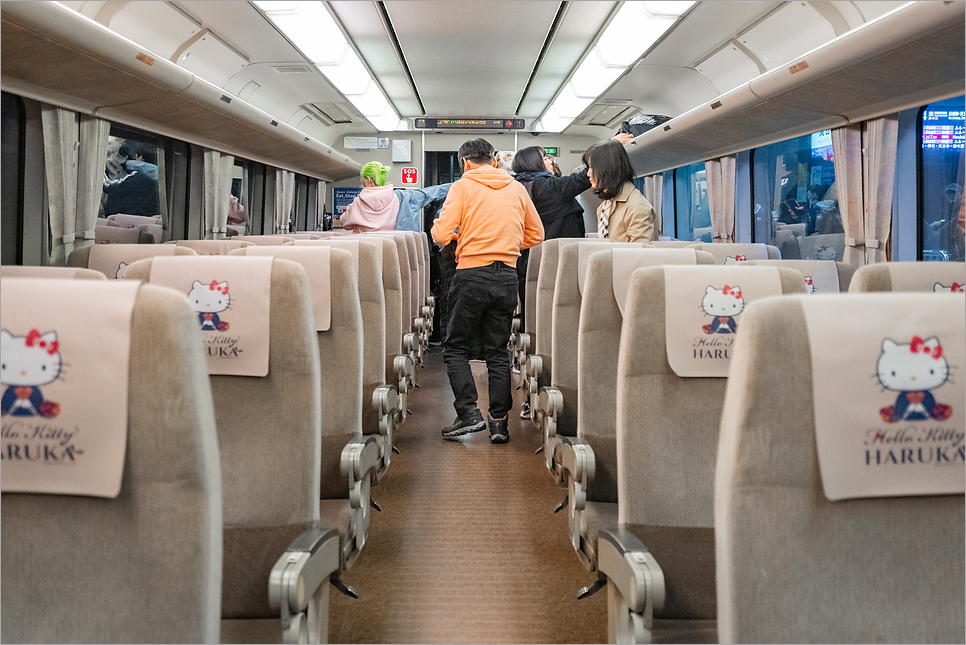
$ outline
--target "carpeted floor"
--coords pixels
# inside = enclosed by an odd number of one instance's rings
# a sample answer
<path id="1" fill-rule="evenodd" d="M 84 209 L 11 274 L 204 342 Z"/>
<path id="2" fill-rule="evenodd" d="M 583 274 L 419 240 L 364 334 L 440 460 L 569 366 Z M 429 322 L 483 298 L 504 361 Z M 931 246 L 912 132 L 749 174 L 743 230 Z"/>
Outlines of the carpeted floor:
<path id="1" fill-rule="evenodd" d="M 576 598 L 577 590 L 595 580 L 579 562 L 568 540 L 566 513 L 554 514 L 553 510 L 567 492 L 554 484 L 545 468 L 543 455 L 533 453 L 543 440 L 531 422 L 519 419 L 519 406 L 510 415 L 510 442 L 506 445 L 491 445 L 485 430 L 454 442 L 441 440 L 440 430 L 453 421 L 452 395 L 438 346 L 425 357 L 426 369 L 418 371 L 421 388 L 410 395 L 409 406 L 413 413 L 397 431 L 396 444 L 402 453 L 394 456 L 388 475 L 372 491 L 372 497 L 384 510 L 372 514 L 369 540 L 355 565 L 342 578 L 361 593 L 356 601 L 331 590 L 329 642 L 337 643 L 603 643 L 607 636 L 606 590 L 580 602 Z M 485 364 L 473 363 L 480 395 L 480 409 L 486 414 Z M 518 405 L 524 398 L 521 390 L 513 394 Z"/>

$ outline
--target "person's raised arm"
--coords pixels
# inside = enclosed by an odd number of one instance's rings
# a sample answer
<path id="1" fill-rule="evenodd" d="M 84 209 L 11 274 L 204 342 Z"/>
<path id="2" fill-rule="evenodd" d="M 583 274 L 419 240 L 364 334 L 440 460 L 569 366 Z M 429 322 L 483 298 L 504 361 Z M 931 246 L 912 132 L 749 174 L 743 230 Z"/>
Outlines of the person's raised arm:
<path id="1" fill-rule="evenodd" d="M 431 230 L 432 237 L 439 247 L 443 247 L 450 243 L 456 236 L 455 230 L 459 227 L 463 208 L 462 192 L 457 187 L 453 187 L 449 192 L 440 213 Z"/>

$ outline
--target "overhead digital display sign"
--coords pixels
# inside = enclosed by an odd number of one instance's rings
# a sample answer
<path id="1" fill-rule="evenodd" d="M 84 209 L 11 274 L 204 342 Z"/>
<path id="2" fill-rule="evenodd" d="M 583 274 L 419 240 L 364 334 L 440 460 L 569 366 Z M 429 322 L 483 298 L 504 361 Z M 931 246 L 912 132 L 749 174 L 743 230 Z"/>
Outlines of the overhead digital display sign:
<path id="1" fill-rule="evenodd" d="M 484 118 L 475 119 L 471 118 L 415 118 L 415 128 L 441 130 L 451 129 L 466 130 L 501 130 L 524 129 L 526 124 L 524 119 L 506 118 L 502 119 Z"/>

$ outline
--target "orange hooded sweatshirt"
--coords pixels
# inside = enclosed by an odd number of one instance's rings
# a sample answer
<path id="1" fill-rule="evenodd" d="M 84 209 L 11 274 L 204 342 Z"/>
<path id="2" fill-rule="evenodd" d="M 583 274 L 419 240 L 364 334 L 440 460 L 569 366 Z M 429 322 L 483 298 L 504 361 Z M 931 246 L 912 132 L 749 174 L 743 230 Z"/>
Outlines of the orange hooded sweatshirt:
<path id="1" fill-rule="evenodd" d="M 455 237 L 458 241 L 456 255 L 458 269 L 486 266 L 498 260 L 513 268 L 522 248 L 529 248 L 543 241 L 544 229 L 538 214 L 525 188 L 504 170 L 485 165 L 467 171 L 451 187 L 440 214 L 431 231 L 436 244 L 443 246 L 449 244 Z"/>

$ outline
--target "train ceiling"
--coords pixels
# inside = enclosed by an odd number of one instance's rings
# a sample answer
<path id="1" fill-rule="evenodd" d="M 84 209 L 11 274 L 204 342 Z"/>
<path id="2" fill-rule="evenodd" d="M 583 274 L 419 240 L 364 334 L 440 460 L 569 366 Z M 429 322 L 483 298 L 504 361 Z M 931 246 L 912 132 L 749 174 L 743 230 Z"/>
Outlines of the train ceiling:
<path id="1" fill-rule="evenodd" d="M 335 1 L 324 3 L 398 115 L 409 123 L 417 116 L 522 117 L 531 125 L 560 93 L 624 4 L 619 2 L 487 1 Z M 692 5 L 665 35 L 576 117 L 565 133 L 599 135 L 600 126 L 611 126 L 637 113 L 677 116 L 906 3 L 874 1 L 838 2 L 702 2 Z M 298 129 L 338 126 L 339 132 L 374 130 L 357 108 L 307 59 L 255 4 L 236 0 L 137 1 L 133 2 L 74 1 L 62 3 Z"/>

